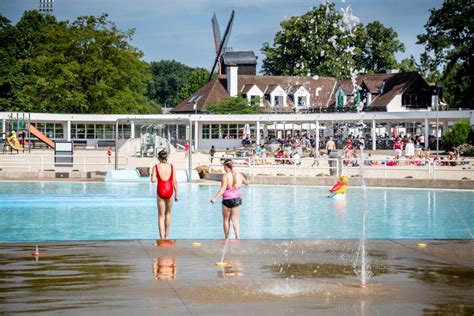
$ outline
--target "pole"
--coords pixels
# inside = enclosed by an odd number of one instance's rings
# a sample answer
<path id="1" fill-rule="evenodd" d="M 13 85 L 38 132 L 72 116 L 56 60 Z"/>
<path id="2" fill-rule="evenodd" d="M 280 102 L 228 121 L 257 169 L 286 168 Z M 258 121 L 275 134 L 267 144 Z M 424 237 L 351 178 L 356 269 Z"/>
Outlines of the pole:
<path id="1" fill-rule="evenodd" d="M 115 170 L 118 170 L 118 131 L 119 122 L 120 121 L 116 120 L 115 129 Z"/>
<path id="2" fill-rule="evenodd" d="M 376 149 L 376 140 L 377 142 L 376 135 L 376 122 L 374 118 L 372 121 L 372 128 L 371 132 L 372 140 L 372 150 L 375 151 Z"/>
<path id="3" fill-rule="evenodd" d="M 320 131 L 319 121 L 316 121 L 316 125 L 315 138 L 315 150 L 318 151 L 319 149 L 320 143 L 319 145 Z"/>
<path id="4" fill-rule="evenodd" d="M 429 123 L 428 118 L 425 118 L 424 123 L 424 148 L 427 149 L 428 147 L 429 130 Z"/>
<path id="5" fill-rule="evenodd" d="M 439 154 L 439 89 L 437 89 L 436 104 L 435 102 L 436 110 L 436 156 L 440 155 Z M 425 141 L 427 141 L 426 139 Z"/>
<path id="6" fill-rule="evenodd" d="M 189 119 L 189 131 L 188 136 L 189 148 L 190 148 L 188 156 L 188 182 L 191 182 L 192 178 L 192 149 L 191 151 L 192 145 L 192 121 L 190 117 Z"/>

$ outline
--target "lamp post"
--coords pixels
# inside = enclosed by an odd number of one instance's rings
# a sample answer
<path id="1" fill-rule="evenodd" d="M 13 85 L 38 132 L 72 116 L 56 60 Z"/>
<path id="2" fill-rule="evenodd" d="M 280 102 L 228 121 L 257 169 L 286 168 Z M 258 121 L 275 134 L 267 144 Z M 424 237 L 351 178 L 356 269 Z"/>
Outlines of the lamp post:
<path id="1" fill-rule="evenodd" d="M 440 155 L 439 154 L 439 102 L 440 90 L 440 86 L 436 85 L 436 95 L 435 99 L 436 115 L 436 156 Z"/>

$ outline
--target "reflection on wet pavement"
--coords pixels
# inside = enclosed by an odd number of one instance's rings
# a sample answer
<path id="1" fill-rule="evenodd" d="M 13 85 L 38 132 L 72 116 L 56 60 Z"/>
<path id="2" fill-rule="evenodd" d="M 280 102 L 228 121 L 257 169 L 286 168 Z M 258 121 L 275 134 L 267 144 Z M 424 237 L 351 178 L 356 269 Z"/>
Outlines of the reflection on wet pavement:
<path id="1" fill-rule="evenodd" d="M 174 279 L 176 278 L 177 268 L 176 259 L 173 257 L 168 256 L 164 256 L 162 257 L 154 258 L 153 261 L 153 274 L 155 279 L 158 280 L 167 280 Z"/>
<path id="2" fill-rule="evenodd" d="M 474 242 L 428 241 L 429 246 L 420 251 L 416 247 L 417 241 L 398 242 L 384 241 L 369 241 L 369 255 L 373 277 L 367 289 L 359 289 L 352 265 L 356 241 L 245 241 L 229 244 L 225 267 L 216 267 L 214 263 L 221 257 L 222 240 L 202 240 L 198 249 L 189 241 L 172 241 L 170 248 L 150 240 L 75 244 L 61 243 L 41 246 L 40 251 L 44 254 L 36 261 L 31 255 L 35 245 L 0 245 L 0 313 L 55 312 L 89 314 L 131 314 L 139 310 L 138 314 L 219 314 L 224 304 L 229 315 L 241 313 L 294 314 L 313 314 L 319 311 L 325 314 L 370 315 L 471 315 L 474 310 L 474 266 L 451 263 L 459 259 L 458 253 L 463 253 L 462 262 L 469 262 Z"/>
<path id="3" fill-rule="evenodd" d="M 454 266 L 432 265 L 425 266 L 409 267 L 399 267 L 398 271 L 408 272 L 410 277 L 422 281 L 433 284 L 442 285 L 446 285 L 466 287 L 472 287 L 474 283 L 474 268 Z"/>
<path id="4" fill-rule="evenodd" d="M 71 303 L 68 297 L 63 296 L 64 292 L 69 292 L 73 295 L 77 295 L 82 292 L 119 286 L 123 280 L 129 277 L 133 270 L 130 265 L 114 262 L 107 257 L 82 253 L 76 254 L 51 255 L 46 251 L 38 258 L 31 257 L 31 249 L 10 249 L 14 252 L 24 251 L 25 256 L 20 258 L 0 256 L 0 301 L 2 305 L 13 304 L 12 312 L 21 312 L 26 304 L 32 304 L 37 306 L 36 312 L 40 312 L 79 308 L 83 305 L 98 304 L 99 301 L 92 299 L 86 301 Z"/>
<path id="5" fill-rule="evenodd" d="M 243 270 L 241 262 L 237 260 L 224 260 L 225 264 L 225 266 L 221 266 L 217 272 L 217 276 L 220 278 L 230 278 L 243 276 Z"/>
<path id="6" fill-rule="evenodd" d="M 440 304 L 436 304 L 434 308 L 426 308 L 422 311 L 424 316 L 428 316 L 455 315 L 474 315 L 474 303 L 468 303 L 460 301 L 462 302 L 444 303 Z"/>
<path id="7" fill-rule="evenodd" d="M 287 263 L 283 264 L 264 265 L 261 269 L 269 271 L 274 275 L 281 278 L 297 278 L 295 279 L 304 278 L 340 278 L 348 276 L 355 276 L 355 274 L 352 266 L 339 264 L 325 263 Z M 376 276 L 390 272 L 385 267 L 372 265 L 371 268 L 372 275 Z"/>

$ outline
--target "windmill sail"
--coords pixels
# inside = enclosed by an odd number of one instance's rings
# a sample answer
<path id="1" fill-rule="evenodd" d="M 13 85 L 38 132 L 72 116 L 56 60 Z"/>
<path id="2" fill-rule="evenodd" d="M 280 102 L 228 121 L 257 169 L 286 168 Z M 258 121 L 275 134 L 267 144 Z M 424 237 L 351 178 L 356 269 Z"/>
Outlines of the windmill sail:
<path id="1" fill-rule="evenodd" d="M 222 39 L 219 44 L 219 47 L 216 53 L 216 58 L 213 65 L 212 69 L 210 73 L 209 80 L 207 81 L 210 81 L 213 73 L 217 64 L 219 63 L 221 55 L 224 49 L 224 48 L 228 41 L 232 27 L 234 16 L 235 11 L 232 11 L 229 21 L 227 25 Z M 217 18 L 216 21 L 217 23 Z"/>
<path id="2" fill-rule="evenodd" d="M 212 21 L 212 26 L 214 38 L 216 53 L 218 52 L 221 41 L 221 37 L 219 25 L 216 17 L 215 12 L 214 14 L 211 21 Z"/>

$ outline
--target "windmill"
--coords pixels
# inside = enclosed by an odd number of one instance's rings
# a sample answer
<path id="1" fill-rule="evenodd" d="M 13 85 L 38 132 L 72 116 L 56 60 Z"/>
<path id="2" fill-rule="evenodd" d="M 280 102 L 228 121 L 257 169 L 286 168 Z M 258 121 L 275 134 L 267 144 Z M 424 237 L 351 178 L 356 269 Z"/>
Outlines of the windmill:
<path id="1" fill-rule="evenodd" d="M 221 74 L 220 59 L 224 51 L 224 50 L 228 49 L 226 46 L 228 42 L 230 35 L 232 27 L 234 16 L 234 9 L 231 14 L 224 33 L 223 37 L 221 38 L 220 30 L 218 22 L 215 13 L 211 20 L 212 24 L 214 39 L 216 52 L 216 56 L 208 81 L 210 81 L 216 66 L 219 64 L 218 70 L 219 72 L 219 77 Z"/>

